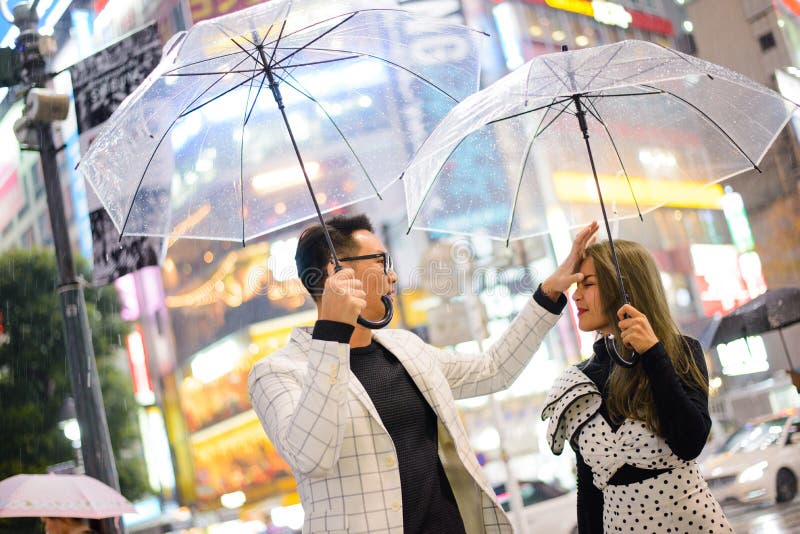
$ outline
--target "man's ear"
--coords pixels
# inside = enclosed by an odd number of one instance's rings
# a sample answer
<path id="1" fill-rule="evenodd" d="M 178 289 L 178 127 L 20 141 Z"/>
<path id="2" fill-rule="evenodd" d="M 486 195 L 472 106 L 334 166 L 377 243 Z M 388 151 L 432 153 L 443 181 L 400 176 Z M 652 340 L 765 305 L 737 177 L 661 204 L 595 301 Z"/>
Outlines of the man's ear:
<path id="1" fill-rule="evenodd" d="M 326 265 L 326 272 L 328 277 L 332 276 L 334 274 L 335 270 L 335 266 L 333 262 L 329 261 Z"/>

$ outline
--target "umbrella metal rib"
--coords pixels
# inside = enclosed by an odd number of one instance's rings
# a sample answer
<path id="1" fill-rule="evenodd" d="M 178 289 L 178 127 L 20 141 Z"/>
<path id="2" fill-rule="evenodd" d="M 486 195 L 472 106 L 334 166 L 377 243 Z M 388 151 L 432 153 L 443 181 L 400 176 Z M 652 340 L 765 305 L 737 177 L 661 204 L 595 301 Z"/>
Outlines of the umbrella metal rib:
<path id="1" fill-rule="evenodd" d="M 402 70 L 408 74 L 419 79 L 429 86 L 437 90 L 452 100 L 453 102 L 458 103 L 457 99 L 435 83 L 418 73 L 390 60 L 372 54 L 343 49 L 324 48 L 304 47 L 304 50 L 309 50 L 321 52 L 341 53 L 352 54 L 358 57 L 368 57 L 382 62 L 398 69 Z M 300 65 L 291 65 L 287 67 L 279 67 L 283 69 L 298 66 Z"/>

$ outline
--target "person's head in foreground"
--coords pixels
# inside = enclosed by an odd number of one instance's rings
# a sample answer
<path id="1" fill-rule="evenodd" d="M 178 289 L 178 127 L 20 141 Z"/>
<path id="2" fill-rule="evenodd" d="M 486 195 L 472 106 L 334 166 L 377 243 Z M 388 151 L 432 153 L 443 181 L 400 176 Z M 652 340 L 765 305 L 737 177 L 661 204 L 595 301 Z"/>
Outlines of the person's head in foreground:
<path id="1" fill-rule="evenodd" d="M 353 284 L 355 280 L 363 291 L 364 305 L 360 315 L 366 319 L 374 321 L 381 319 L 386 312 L 381 298 L 384 294 L 393 297 L 397 276 L 393 269 L 391 257 L 380 239 L 375 235 L 373 227 L 367 216 L 360 214 L 351 216 L 343 215 L 335 216 L 326 221 L 333 245 L 340 263 L 345 269 L 335 274 L 336 284 L 342 285 Z M 306 228 L 300 235 L 295 257 L 299 278 L 318 306 L 320 305 L 327 280 L 334 275 L 334 268 L 329 247 L 321 225 L 316 224 Z"/>

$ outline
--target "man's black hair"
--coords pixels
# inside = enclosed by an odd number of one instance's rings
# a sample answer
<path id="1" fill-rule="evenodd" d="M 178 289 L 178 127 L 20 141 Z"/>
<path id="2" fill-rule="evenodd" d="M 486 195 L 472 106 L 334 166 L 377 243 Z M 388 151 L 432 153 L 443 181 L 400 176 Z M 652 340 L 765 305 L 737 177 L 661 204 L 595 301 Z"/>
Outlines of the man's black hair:
<path id="1" fill-rule="evenodd" d="M 321 224 L 315 224 L 303 230 L 299 238 L 295 259 L 298 273 L 302 284 L 315 300 L 321 298 L 327 276 L 327 267 L 331 260 L 331 254 Z M 367 216 L 363 214 L 351 215 L 337 215 L 325 221 L 335 250 L 339 257 L 351 254 L 356 247 L 356 243 L 352 236 L 357 230 L 364 230 L 375 233 L 373 227 Z"/>

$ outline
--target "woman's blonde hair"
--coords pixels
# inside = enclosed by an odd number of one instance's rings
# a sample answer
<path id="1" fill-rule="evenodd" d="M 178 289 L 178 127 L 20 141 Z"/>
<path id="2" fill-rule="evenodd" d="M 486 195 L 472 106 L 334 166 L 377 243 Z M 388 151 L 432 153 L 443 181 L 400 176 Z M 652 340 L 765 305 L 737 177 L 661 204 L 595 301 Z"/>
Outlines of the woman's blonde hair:
<path id="1" fill-rule="evenodd" d="M 693 358 L 689 347 L 671 316 L 658 269 L 651 254 L 640 244 L 624 240 L 614 240 L 615 248 L 625 287 L 632 305 L 647 317 L 657 338 L 662 342 L 680 378 L 686 383 L 708 393 L 708 383 Z M 648 377 L 640 364 L 629 369 L 613 364 L 607 383 L 607 409 L 612 422 L 619 425 L 627 418 L 643 421 L 652 432 L 661 435 L 660 427 Z M 617 311 L 623 306 L 623 300 L 612 258 L 610 246 L 607 241 L 594 244 L 587 248 L 586 254 L 593 259 L 603 311 L 616 339 L 620 339 Z M 618 343 L 617 347 L 626 359 L 631 359 L 630 351 Z"/>

